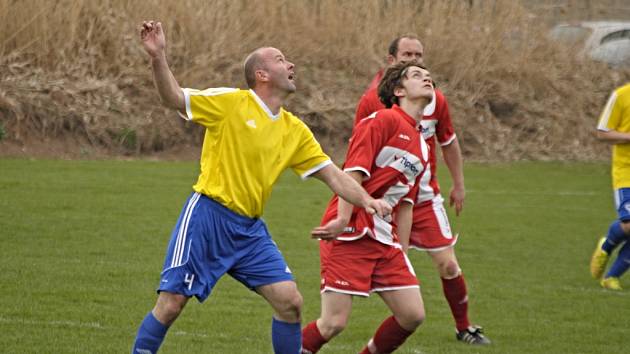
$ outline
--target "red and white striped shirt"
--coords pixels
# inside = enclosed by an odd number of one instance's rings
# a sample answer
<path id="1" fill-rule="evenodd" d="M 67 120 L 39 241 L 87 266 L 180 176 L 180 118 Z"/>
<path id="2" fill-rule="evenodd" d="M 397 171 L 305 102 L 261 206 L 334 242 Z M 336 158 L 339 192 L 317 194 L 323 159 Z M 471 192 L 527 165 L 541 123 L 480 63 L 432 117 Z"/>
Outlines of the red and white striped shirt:
<path id="1" fill-rule="evenodd" d="M 456 137 L 448 107 L 447 101 L 443 94 L 439 89 L 435 89 L 435 96 L 431 103 L 424 108 L 422 123 L 422 135 L 429 147 L 429 158 L 430 170 L 422 177 L 417 203 L 431 200 L 440 193 L 439 185 L 436 176 L 437 165 L 436 148 L 436 141 L 442 146 L 449 145 L 454 141 Z M 378 97 L 377 88 L 383 74 L 383 69 L 376 74 L 376 75 L 361 98 L 357 107 L 354 124 L 355 128 L 359 122 L 374 112 L 386 108 Z"/>
<path id="2" fill-rule="evenodd" d="M 351 139 L 343 171 L 361 171 L 365 176 L 362 186 L 374 199 L 382 198 L 395 208 L 404 200 L 413 204 L 417 198 L 419 189 L 419 181 L 427 169 L 429 154 L 428 148 L 415 125 L 416 121 L 399 107 L 395 105 L 390 109 L 379 110 L 356 126 Z M 385 244 L 399 245 L 395 222 L 389 216 L 384 219 L 375 214 L 368 214 L 365 209 L 354 207 L 347 229 L 336 239 L 350 241 L 367 235 Z M 337 216 L 338 196 L 335 195 L 328 205 L 322 221 L 323 226 Z"/>

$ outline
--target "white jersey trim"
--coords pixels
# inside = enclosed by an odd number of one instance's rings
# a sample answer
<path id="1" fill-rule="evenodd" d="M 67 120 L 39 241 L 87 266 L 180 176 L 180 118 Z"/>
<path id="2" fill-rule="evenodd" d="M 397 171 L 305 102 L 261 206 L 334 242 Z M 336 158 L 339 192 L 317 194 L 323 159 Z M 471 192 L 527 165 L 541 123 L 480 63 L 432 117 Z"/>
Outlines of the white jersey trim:
<path id="1" fill-rule="evenodd" d="M 352 241 L 357 240 L 367 235 L 369 231 L 370 230 L 366 227 L 364 227 L 364 228 L 360 234 L 353 236 L 345 236 L 347 237 L 339 236 L 338 235 L 337 240 L 344 241 Z M 370 237 L 369 234 L 368 237 Z"/>
<path id="2" fill-rule="evenodd" d="M 195 92 L 191 92 L 191 88 L 183 88 L 182 90 L 185 99 L 185 103 L 186 115 L 182 114 L 178 109 L 178 115 L 184 119 L 188 121 L 193 120 L 192 110 L 191 109 L 190 96 L 194 95 L 201 96 L 215 96 L 223 94 L 230 93 L 234 92 L 239 90 L 237 88 L 220 87 L 216 88 L 210 88 L 200 91 Z"/>
<path id="3" fill-rule="evenodd" d="M 409 285 L 407 286 L 390 287 L 380 288 L 374 288 L 369 291 L 372 292 L 380 292 L 391 291 L 407 289 L 418 288 L 419 290 L 420 286 L 418 285 Z"/>
<path id="4" fill-rule="evenodd" d="M 449 145 L 454 142 L 457 137 L 456 138 L 456 134 L 453 134 L 453 136 L 451 138 L 444 142 L 440 143 L 440 146 L 445 146 Z"/>
<path id="5" fill-rule="evenodd" d="M 358 296 L 369 297 L 369 293 L 360 292 L 344 290 L 328 286 L 325 286 L 320 292 L 320 293 L 329 292 L 333 292 L 345 294 Z"/>
<path id="6" fill-rule="evenodd" d="M 431 102 L 426 106 L 425 107 L 423 111 L 423 116 L 430 116 L 434 114 L 436 107 L 436 95 L 434 90 Z"/>
<path id="7" fill-rule="evenodd" d="M 274 115 L 268 107 L 264 102 L 256 93 L 253 89 L 249 89 L 250 93 L 252 94 L 256 101 L 266 113 L 269 117 L 270 119 L 275 121 L 279 118 L 280 114 L 280 111 L 279 113 Z"/>
<path id="8" fill-rule="evenodd" d="M 608 124 L 612 110 L 616 102 L 617 96 L 617 95 L 616 91 L 613 91 L 613 92 L 609 98 L 603 111 L 600 117 L 599 122 L 597 128 L 598 130 L 609 131 Z"/>
<path id="9" fill-rule="evenodd" d="M 300 176 L 302 180 L 305 180 L 313 174 L 319 171 L 325 167 L 333 163 L 332 162 L 331 160 L 327 160 L 323 162 L 310 169 L 305 172 Z"/>
<path id="10" fill-rule="evenodd" d="M 453 238 L 453 242 L 449 245 L 441 247 L 433 248 L 425 248 L 412 245 L 409 246 L 410 249 L 413 249 L 418 251 L 435 252 L 443 251 L 443 250 L 454 247 L 456 244 L 458 240 L 459 234 L 455 234 Z"/>
<path id="11" fill-rule="evenodd" d="M 368 170 L 365 169 L 365 168 L 358 166 L 354 166 L 356 167 L 352 167 L 344 168 L 344 170 L 342 171 L 346 172 L 359 171 L 365 174 L 364 179 L 364 180 L 368 180 L 371 176 L 371 175 Z"/>
<path id="12" fill-rule="evenodd" d="M 184 95 L 185 101 L 185 107 L 186 115 L 182 114 L 183 113 L 178 110 L 178 112 L 179 116 L 185 120 L 190 121 L 192 120 L 192 114 L 190 100 L 190 96 L 189 89 L 185 88 L 183 89 L 182 90 Z"/>

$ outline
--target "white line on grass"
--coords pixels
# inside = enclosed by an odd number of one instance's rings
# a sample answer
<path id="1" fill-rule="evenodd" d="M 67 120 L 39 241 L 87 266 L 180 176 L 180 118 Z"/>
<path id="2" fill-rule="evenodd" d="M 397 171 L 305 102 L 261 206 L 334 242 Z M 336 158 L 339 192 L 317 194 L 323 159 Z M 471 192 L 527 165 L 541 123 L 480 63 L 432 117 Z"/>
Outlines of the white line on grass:
<path id="1" fill-rule="evenodd" d="M 466 190 L 467 193 L 478 193 L 482 194 L 503 195 L 515 195 L 519 196 L 526 195 L 532 195 L 537 196 L 537 195 L 560 196 L 593 196 L 600 195 L 603 193 L 592 191 L 539 191 L 535 192 L 519 191 L 493 190 L 470 190 Z"/>
<path id="2" fill-rule="evenodd" d="M 45 321 L 30 320 L 19 318 L 12 318 L 0 317 L 0 323 L 6 323 L 13 324 L 18 323 L 28 325 L 40 326 L 67 327 L 89 328 L 103 330 L 112 330 L 117 331 L 121 329 L 117 328 L 104 326 L 97 322 L 85 322 L 65 320 Z M 207 334 L 182 331 L 174 331 L 168 334 L 179 336 L 183 336 L 200 337 L 204 338 L 209 337 Z M 224 335 L 219 335 L 219 337 L 224 337 Z"/>

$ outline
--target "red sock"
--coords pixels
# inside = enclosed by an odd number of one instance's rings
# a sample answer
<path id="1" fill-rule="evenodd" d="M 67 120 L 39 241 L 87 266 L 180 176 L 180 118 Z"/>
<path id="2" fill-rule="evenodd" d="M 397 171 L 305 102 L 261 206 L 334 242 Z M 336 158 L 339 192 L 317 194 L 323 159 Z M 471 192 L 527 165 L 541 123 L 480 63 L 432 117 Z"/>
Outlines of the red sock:
<path id="1" fill-rule="evenodd" d="M 466 285 L 462 274 L 457 277 L 452 279 L 442 279 L 442 282 L 444 294 L 447 300 L 456 323 L 457 330 L 460 331 L 467 329 L 470 325 L 468 317 L 468 299 Z"/>
<path id="2" fill-rule="evenodd" d="M 316 324 L 315 320 L 302 329 L 302 353 L 317 353 L 320 349 L 327 341 L 322 336 Z"/>
<path id="3" fill-rule="evenodd" d="M 375 347 L 377 353 L 390 353 L 397 349 L 413 332 L 408 331 L 400 326 L 393 316 L 391 316 L 384 321 L 377 330 L 374 336 L 367 345 L 361 352 L 361 354 L 370 354 L 375 351 L 370 351 L 369 347 Z"/>

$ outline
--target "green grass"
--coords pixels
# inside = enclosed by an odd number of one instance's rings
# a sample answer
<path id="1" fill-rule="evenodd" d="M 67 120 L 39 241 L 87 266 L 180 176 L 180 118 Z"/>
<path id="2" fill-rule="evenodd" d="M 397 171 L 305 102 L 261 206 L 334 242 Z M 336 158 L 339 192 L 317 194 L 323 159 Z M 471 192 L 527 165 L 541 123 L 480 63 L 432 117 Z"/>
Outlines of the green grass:
<path id="1" fill-rule="evenodd" d="M 139 322 L 152 306 L 169 235 L 197 173 L 197 163 L 130 161 L 52 161 L 0 159 L 0 353 L 128 353 Z M 630 292 L 603 291 L 590 277 L 587 264 L 598 236 L 603 234 L 614 217 L 608 164 L 519 163 L 511 164 L 466 164 L 467 198 L 463 216 L 450 218 L 454 231 L 461 233 L 456 252 L 469 286 L 471 320 L 484 326 L 494 345 L 475 349 L 454 341 L 453 323 L 436 273 L 426 255 L 417 251 L 410 254 L 420 280 L 428 319 L 398 352 L 405 353 L 623 353 L 630 347 L 627 322 L 630 317 Z M 270 353 L 270 308 L 256 295 L 228 277 L 223 278 L 204 305 L 192 300 L 167 337 L 161 353 Z M 276 187 L 264 217 L 292 269 L 305 299 L 304 319 L 311 322 L 319 313 L 319 271 L 317 243 L 308 237 L 309 229 L 317 224 L 330 194 L 320 181 L 301 182 L 292 174 L 285 174 Z M 357 353 L 388 313 L 377 295 L 367 299 L 356 299 L 349 327 L 320 352 L 325 353 Z M 624 277 L 621 284 L 630 289 L 630 278 Z"/>

